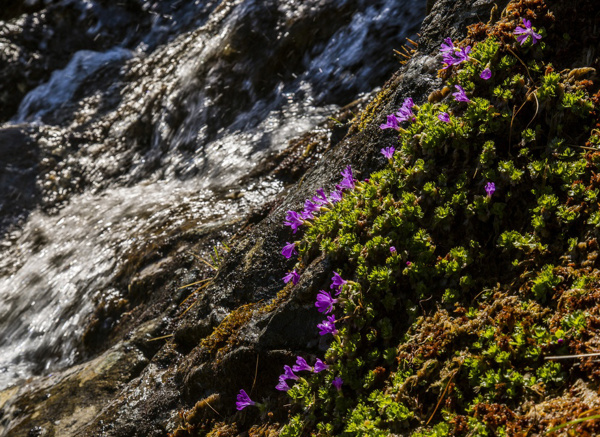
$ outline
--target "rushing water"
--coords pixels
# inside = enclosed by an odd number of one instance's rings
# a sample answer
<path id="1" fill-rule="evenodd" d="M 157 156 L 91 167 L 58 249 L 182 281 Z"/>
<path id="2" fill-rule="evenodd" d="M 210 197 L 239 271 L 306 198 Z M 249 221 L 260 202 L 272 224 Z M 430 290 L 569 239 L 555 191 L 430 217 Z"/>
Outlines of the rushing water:
<path id="1" fill-rule="evenodd" d="M 151 26 L 138 36 L 128 32 L 119 44 L 103 52 L 74 51 L 70 62 L 24 98 L 11 124 L 35 130 L 36 146 L 51 165 L 39 173 L 40 207 L 31 209 L 0 243 L 0 373 L 0 389 L 32 374 L 60 369 L 77 361 L 80 338 L 96 297 L 116 292 L 109 287 L 123 254 L 132 251 L 156 229 L 174 233 L 184 223 L 200 226 L 237 217 L 281 191 L 282 185 L 275 181 L 255 181 L 251 187 L 238 187 L 239 181 L 263 158 L 286 147 L 289 140 L 311 129 L 341 106 L 382 83 L 394 67 L 392 48 L 400 48 L 405 36 L 412 36 L 424 13 L 424 1 L 410 0 L 274 0 L 141 2 L 157 12 Z M 79 0 L 82 20 L 97 9 L 100 17 L 90 32 L 109 32 L 108 18 L 94 0 Z M 231 201 L 213 194 L 229 187 L 244 192 L 243 198 Z"/>

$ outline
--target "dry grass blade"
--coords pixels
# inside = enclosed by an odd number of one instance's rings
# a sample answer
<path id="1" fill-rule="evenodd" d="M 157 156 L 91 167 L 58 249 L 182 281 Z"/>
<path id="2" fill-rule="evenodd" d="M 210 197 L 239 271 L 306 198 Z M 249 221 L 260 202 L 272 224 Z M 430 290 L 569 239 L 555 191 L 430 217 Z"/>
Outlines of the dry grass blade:
<path id="1" fill-rule="evenodd" d="M 589 357 L 600 356 L 600 353 L 590 353 L 588 354 L 567 355 L 557 356 L 552 356 L 544 357 L 545 360 L 552 360 L 571 359 Z"/>
<path id="2" fill-rule="evenodd" d="M 194 282 L 180 287 L 177 289 L 179 290 L 195 285 L 212 280 L 215 277 L 210 277 L 212 278 L 209 278 Z"/>
<path id="3" fill-rule="evenodd" d="M 178 305 L 180 306 L 184 304 L 188 300 L 197 292 L 205 288 L 209 285 L 210 285 L 210 282 L 208 282 L 195 290 L 185 299 Z M 211 279 L 213 279 L 212 277 Z"/>
<path id="4" fill-rule="evenodd" d="M 195 258 L 205 264 L 209 267 L 216 271 L 217 270 L 219 270 L 216 267 L 209 262 L 203 258 L 193 253 L 191 253 Z"/>
<path id="5" fill-rule="evenodd" d="M 414 54 L 418 47 L 418 43 L 414 41 L 407 37 L 408 44 L 401 47 L 401 50 L 393 50 L 397 55 L 401 56 L 406 59 L 399 59 L 400 63 L 404 65 Z"/>
<path id="6" fill-rule="evenodd" d="M 170 334 L 163 336 L 149 339 L 148 341 L 156 341 L 168 338 L 173 337 L 174 334 Z"/>
<path id="7" fill-rule="evenodd" d="M 554 427 L 546 431 L 546 434 L 548 434 L 569 426 L 591 420 L 595 420 L 600 419 L 600 415 L 592 415 L 594 416 L 590 416 L 582 418 L 575 419 L 560 425 Z"/>
<path id="8" fill-rule="evenodd" d="M 460 366 L 458 369 L 456 369 L 447 382 L 444 390 L 442 393 L 434 410 L 426 424 L 426 425 L 430 425 L 429 424 L 435 415 L 449 387 L 451 382 L 454 377 L 458 372 L 460 370 Z"/>

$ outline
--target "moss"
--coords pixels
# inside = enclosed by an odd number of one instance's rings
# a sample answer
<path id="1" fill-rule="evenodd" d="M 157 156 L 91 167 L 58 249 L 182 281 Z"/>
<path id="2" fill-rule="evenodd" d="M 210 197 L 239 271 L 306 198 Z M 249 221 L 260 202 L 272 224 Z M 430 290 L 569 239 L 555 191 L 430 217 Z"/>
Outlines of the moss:
<path id="1" fill-rule="evenodd" d="M 331 372 L 304 380 L 291 390 L 297 415 L 281 432 L 286 435 L 305 435 L 315 431 L 323 435 L 387 435 L 394 433 L 421 435 L 510 435 L 527 430 L 540 433 L 559 422 L 549 417 L 533 421 L 526 408 L 543 399 L 559 399 L 577 378 L 598 379 L 588 362 L 544 360 L 547 356 L 588 351 L 599 320 L 591 308 L 600 296 L 594 291 L 597 251 L 590 249 L 600 223 L 597 200 L 599 161 L 593 148 L 598 144 L 597 86 L 572 70 L 558 72 L 551 63 L 560 63 L 548 45 L 556 42 L 543 27 L 554 25 L 554 17 L 542 0 L 511 2 L 498 24 L 473 26 L 465 43 L 473 44 L 472 62 L 439 72 L 447 85 L 462 84 L 472 102 L 456 103 L 444 91 L 415 108 L 415 120 L 399 132 L 399 148 L 390 164 L 348 193 L 336 207 L 317 218 L 298 246 L 305 265 L 322 250 L 341 263 L 339 273 L 355 281 L 343 288 L 343 322 L 326 355 Z M 522 18 L 529 18 L 544 37 L 543 44 L 518 46 L 512 33 Z M 386 94 L 382 94 L 357 122 L 360 130 L 372 119 Z M 340 375 L 345 382 L 341 394 L 331 387 L 332 375 Z M 488 82 L 478 77 L 486 65 L 494 73 Z M 436 116 L 442 111 L 451 113 L 451 123 L 441 122 Z M 496 193 L 487 196 L 483 187 L 494 181 Z M 577 251 L 581 238 L 586 244 Z"/>
<path id="2" fill-rule="evenodd" d="M 578 38 L 565 38 L 570 21 L 554 19 L 565 14 L 566 2 L 555 4 L 552 12 L 543 0 L 522 0 L 509 3 L 496 23 L 474 25 L 459 46 L 472 45 L 471 61 L 438 72 L 444 87 L 430 95 L 428 101 L 414 107 L 415 119 L 399 130 L 397 151 L 386 166 L 344 193 L 343 200 L 317 217 L 298 243 L 300 265 L 308 265 L 324 253 L 332 263 L 332 269 L 349 281 L 342 289 L 336 311 L 338 330 L 324 356 L 330 369 L 297 380 L 288 394 L 292 401 L 287 422 L 277 431 L 286 436 L 321 435 L 409 435 L 416 436 L 542 434 L 554 427 L 573 433 L 593 435 L 599 426 L 595 420 L 571 421 L 576 417 L 595 414 L 600 406 L 597 390 L 600 374 L 591 356 L 555 361 L 554 356 L 583 354 L 597 349 L 596 341 L 600 327 L 600 276 L 598 266 L 600 167 L 600 92 L 590 69 L 577 62 Z M 240 308 L 232 320 L 226 319 L 207 341 L 213 350 L 236 343 L 237 332 L 254 311 L 271 311 L 281 300 Z M 400 78 L 395 77 L 355 122 L 352 129 L 360 131 L 380 116 Z M 527 17 L 543 37 L 541 44 L 517 44 L 513 31 Z M 467 90 L 470 103 L 455 102 L 450 93 L 457 84 Z M 583 35 L 594 20 L 572 18 L 582 26 L 572 32 Z M 591 0 L 578 0 L 581 10 L 593 11 Z M 478 76 L 486 66 L 493 76 L 487 81 Z M 331 385 L 336 376 L 345 381 L 339 391 Z M 448 124 L 437 118 L 441 111 L 451 114 Z M 496 185 L 492 195 L 484 189 L 491 181 Z"/>
<path id="3" fill-rule="evenodd" d="M 287 298 L 291 289 L 291 283 L 280 291 L 274 299 L 267 303 L 262 302 L 245 304 L 231 311 L 225 318 L 213 331 L 210 335 L 201 341 L 200 347 L 204 353 L 215 354 L 219 357 L 224 355 L 241 342 L 241 329 L 254 317 L 260 316 L 271 312 L 278 308 L 281 303 Z"/>
<path id="4" fill-rule="evenodd" d="M 393 90 L 393 82 L 388 86 L 384 87 L 377 95 L 367 106 L 354 121 L 350 129 L 351 132 L 360 132 L 364 130 L 367 125 L 371 124 L 381 111 L 382 107 L 388 104 Z"/>

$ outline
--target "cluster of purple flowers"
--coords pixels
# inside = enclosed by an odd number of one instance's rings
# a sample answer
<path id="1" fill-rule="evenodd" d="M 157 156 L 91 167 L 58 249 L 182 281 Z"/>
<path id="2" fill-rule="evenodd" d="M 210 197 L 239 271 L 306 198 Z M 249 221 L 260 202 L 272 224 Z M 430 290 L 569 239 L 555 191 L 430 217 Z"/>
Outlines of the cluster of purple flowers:
<path id="1" fill-rule="evenodd" d="M 314 220 L 315 213 L 325 210 L 341 200 L 344 190 L 354 190 L 356 182 L 350 165 L 341 172 L 342 180 L 328 197 L 323 189 L 317 190 L 315 196 L 305 201 L 304 210 L 299 213 L 295 211 L 287 211 L 284 224 L 292 228 L 293 233 L 296 233 L 299 227 L 304 224 L 310 224 L 309 220 Z M 338 331 L 335 325 L 336 321 L 335 315 L 331 314 L 334 304 L 338 303 L 338 299 L 333 297 L 330 292 L 321 289 L 317 296 L 315 304 L 319 312 L 327 314 L 326 319 L 317 325 L 320 335 L 332 334 L 336 335 Z M 318 373 L 330 367 L 320 359 L 316 359 L 314 366 L 310 366 L 303 357 L 298 356 L 294 367 L 284 365 L 284 373 L 280 375 L 276 390 L 287 391 L 291 388 L 287 380 L 298 380 L 298 376 L 293 372 L 307 371 Z M 334 272 L 330 287 L 335 292 L 335 296 L 339 295 L 343 287 L 348 281 L 344 280 L 338 273 Z M 237 409 L 241 410 L 248 406 L 258 404 L 251 400 L 244 390 L 240 390 L 236 404 Z M 288 259 L 297 254 L 296 243 L 286 242 L 281 254 Z M 295 268 L 283 277 L 283 281 L 295 285 L 299 282 L 301 275 Z M 331 384 L 339 391 L 343 383 L 341 377 L 335 377 Z M 387 149 L 386 153 L 392 156 L 395 150 L 391 147 Z M 406 110 L 410 111 L 410 107 L 404 108 L 400 111 Z"/>
<path id="2" fill-rule="evenodd" d="M 352 190 L 356 188 L 356 183 L 351 166 L 349 164 L 341 173 L 342 179 L 340 183 L 336 185 L 336 190 L 332 191 L 328 197 L 322 188 L 317 190 L 315 195 L 310 199 L 305 200 L 304 209 L 301 213 L 290 210 L 287 211 L 284 224 L 291 227 L 293 233 L 296 233 L 299 227 L 304 224 L 311 225 L 310 220 L 315 219 L 315 213 L 326 210 L 342 200 L 344 190 Z M 284 257 L 288 259 L 297 253 L 295 242 L 287 242 L 281 252 Z M 300 281 L 300 273 L 295 269 L 282 277 L 285 283 L 291 282 L 294 286 Z"/>
<path id="3" fill-rule="evenodd" d="M 291 227 L 293 233 L 296 233 L 299 227 L 304 224 L 311 225 L 310 220 L 315 219 L 315 213 L 325 210 L 340 201 L 343 195 L 343 190 L 353 190 L 355 187 L 355 181 L 350 164 L 341 173 L 343 180 L 336 186 L 336 190 L 332 192 L 327 196 L 322 188 L 317 190 L 315 195 L 311 199 L 307 199 L 304 204 L 304 210 L 300 212 L 289 210 L 286 213 L 284 224 Z M 282 252 L 285 257 L 289 258 L 294 254 L 293 249 L 290 247 L 291 243 L 287 243 Z"/>
<path id="4" fill-rule="evenodd" d="M 318 373 L 329 368 L 329 366 L 317 357 L 314 367 L 307 364 L 306 359 L 297 355 L 296 364 L 292 367 L 284 365 L 284 373 L 280 376 L 276 389 L 282 391 L 287 391 L 291 388 L 286 380 L 298 380 L 298 376 L 293 372 L 309 371 L 313 373 Z M 319 312 L 327 314 L 332 313 L 334 304 L 339 301 L 332 296 L 330 292 L 319 290 L 315 304 Z M 317 326 L 320 335 L 332 334 L 336 335 L 338 331 L 335 326 L 336 320 L 335 315 L 331 314 Z M 337 272 L 334 272 L 330 288 L 334 290 L 336 296 L 340 294 L 342 288 L 348 281 L 344 280 Z M 337 390 L 340 390 L 343 382 L 341 378 L 337 376 L 332 383 Z"/>
<path id="5" fill-rule="evenodd" d="M 338 299 L 334 298 L 331 293 L 324 290 L 319 290 L 315 304 L 319 312 L 327 314 L 331 313 L 333 310 L 333 305 L 337 303 Z M 320 335 L 332 334 L 336 335 L 338 332 L 335 325 L 336 319 L 334 314 L 332 314 L 327 316 L 327 318 L 317 325 Z M 349 282 L 345 280 L 336 272 L 334 272 L 330 288 L 335 292 L 335 296 L 338 296 L 341 292 L 343 286 Z"/>
<path id="6" fill-rule="evenodd" d="M 456 47 L 450 38 L 446 38 L 439 48 L 443 56 L 444 70 L 453 65 L 457 65 L 470 60 L 469 54 L 471 50 L 471 46 L 460 48 Z M 543 37 L 534 31 L 530 21 L 523 18 L 523 23 L 524 27 L 518 26 L 514 32 L 518 42 L 522 45 L 531 37 L 532 44 L 534 44 Z M 470 102 L 463 88 L 459 85 L 455 85 L 457 92 L 453 93 L 455 100 L 459 102 Z M 491 78 L 492 72 L 490 68 L 486 66 L 482 71 L 479 76 L 482 80 L 487 80 Z M 449 122 L 449 117 L 447 113 L 442 113 L 437 117 L 442 121 Z"/>
<path id="7" fill-rule="evenodd" d="M 323 189 L 316 190 L 316 195 L 305 201 L 303 212 L 287 211 L 286 218 L 284 224 L 292 228 L 294 234 L 302 224 L 308 224 L 315 218 L 314 214 L 334 205 L 342 199 L 343 190 L 352 190 L 356 187 L 351 167 L 347 166 L 345 170 L 341 172 L 343 178 L 334 191 L 327 196 Z M 327 314 L 326 319 L 317 325 L 320 335 L 337 334 L 335 314 L 331 314 L 335 305 L 340 300 L 332 296 L 331 292 L 320 290 L 317 295 L 315 305 L 320 313 Z M 294 372 L 308 371 L 314 373 L 318 373 L 330 367 L 319 358 L 311 367 L 303 357 L 297 355 L 296 364 L 292 367 L 285 365 L 284 372 L 280 377 L 276 389 L 283 391 L 290 390 L 287 380 L 298 380 L 298 376 Z M 469 54 L 472 46 L 461 48 L 456 47 L 450 38 L 446 38 L 441 45 L 440 51 L 443 55 L 444 69 L 470 60 Z M 407 98 L 398 112 L 387 117 L 387 123 L 380 125 L 381 129 L 399 129 L 402 122 L 416 120 L 412 110 L 414 104 L 412 98 Z M 523 27 L 518 26 L 513 33 L 517 36 L 517 41 L 522 45 L 531 37 L 532 45 L 543 37 L 534 31 L 530 21 L 523 18 Z M 243 388 L 237 396 L 236 409 L 241 410 L 252 405 L 259 405 L 250 398 Z M 335 293 L 336 297 L 340 294 L 343 286 L 348 283 L 335 271 L 330 287 Z M 460 85 L 454 85 L 457 90 L 453 95 L 456 101 L 470 103 L 465 91 Z M 296 243 L 287 242 L 282 251 L 282 255 L 289 259 L 292 255 L 297 254 Z M 282 278 L 286 284 L 291 281 L 294 286 L 299 282 L 300 275 L 295 268 Z M 496 189 L 494 182 L 488 182 L 485 186 L 486 197 L 491 198 Z M 381 153 L 391 161 L 395 151 L 394 147 L 381 148 Z M 338 376 L 333 379 L 332 384 L 339 392 L 343 384 L 342 378 Z M 444 111 L 437 116 L 440 121 L 447 123 L 451 122 L 450 115 Z M 480 74 L 480 78 L 487 80 L 493 75 L 491 71 L 487 66 Z M 395 246 L 390 246 L 390 252 L 393 256 L 397 253 Z M 406 265 L 411 266 L 411 262 L 407 260 Z"/>
<path id="8" fill-rule="evenodd" d="M 321 360 L 322 359 L 317 358 L 314 366 L 310 366 L 303 357 L 297 355 L 296 364 L 292 367 L 285 365 L 284 368 L 284 373 L 279 376 L 279 382 L 275 388 L 281 391 L 287 391 L 291 388 L 286 381 L 289 380 L 297 380 L 300 378 L 293 372 L 309 371 L 313 373 L 318 373 L 329 368 L 329 366 Z"/>
<path id="9" fill-rule="evenodd" d="M 280 375 L 278 383 L 275 388 L 281 391 L 287 391 L 291 388 L 288 383 L 288 379 L 294 381 L 299 379 L 295 372 L 308 371 L 314 373 L 319 373 L 329 368 L 330 366 L 317 357 L 314 366 L 310 366 L 304 357 L 297 356 L 295 366 L 284 365 L 284 373 Z M 315 304 L 319 312 L 327 314 L 332 313 L 334 304 L 339 301 L 332 296 L 330 292 L 319 290 Z M 317 326 L 320 335 L 325 335 L 330 334 L 337 335 L 338 331 L 335 325 L 336 319 L 334 314 L 330 314 Z M 260 405 L 250 399 L 245 390 L 241 390 L 237 397 L 236 408 L 241 411 L 248 406 Z M 331 282 L 330 289 L 334 290 L 336 297 L 340 294 L 343 286 L 349 282 L 343 279 L 337 272 L 334 272 Z M 339 376 L 333 379 L 332 384 L 339 392 L 343 383 L 343 379 Z M 295 270 L 289 274 L 290 278 L 285 282 L 294 281 L 293 274 L 297 274 Z"/>
<path id="10" fill-rule="evenodd" d="M 402 107 L 395 114 L 387 115 L 387 123 L 379 125 L 381 129 L 386 129 L 390 128 L 398 130 L 400 127 L 400 123 L 407 121 L 414 121 L 415 117 L 412 109 L 414 105 L 412 98 L 406 98 L 403 103 Z"/>

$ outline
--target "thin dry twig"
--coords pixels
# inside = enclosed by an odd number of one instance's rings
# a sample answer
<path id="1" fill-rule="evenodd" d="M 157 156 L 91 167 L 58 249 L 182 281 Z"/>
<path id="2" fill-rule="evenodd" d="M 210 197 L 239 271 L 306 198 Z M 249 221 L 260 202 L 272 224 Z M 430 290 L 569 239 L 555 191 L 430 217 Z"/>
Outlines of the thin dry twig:
<path id="1" fill-rule="evenodd" d="M 429 425 L 430 421 L 432 420 L 440 405 L 448 389 L 451 382 L 454 377 L 458 372 L 460 370 L 460 366 L 458 369 L 456 369 L 447 382 L 444 390 L 442 393 L 434 410 L 426 424 L 427 425 Z"/>
<path id="2" fill-rule="evenodd" d="M 549 356 L 543 358 L 546 360 L 556 360 L 567 359 L 582 358 L 587 357 L 600 356 L 600 352 L 598 353 L 593 353 L 583 354 L 571 355 L 553 356 Z"/>
<path id="3" fill-rule="evenodd" d="M 194 285 L 209 281 L 213 279 L 214 279 L 214 277 L 210 277 L 212 278 L 209 278 L 194 282 L 180 287 L 176 290 L 180 290 L 191 286 Z"/>
<path id="4" fill-rule="evenodd" d="M 149 339 L 148 341 L 155 341 L 164 339 L 169 338 L 174 336 L 174 334 L 170 334 L 163 336 Z"/>

